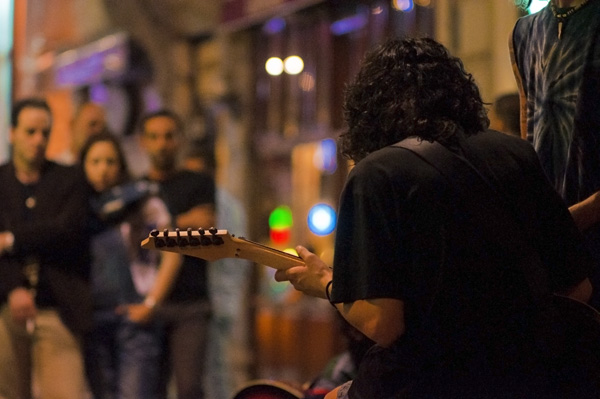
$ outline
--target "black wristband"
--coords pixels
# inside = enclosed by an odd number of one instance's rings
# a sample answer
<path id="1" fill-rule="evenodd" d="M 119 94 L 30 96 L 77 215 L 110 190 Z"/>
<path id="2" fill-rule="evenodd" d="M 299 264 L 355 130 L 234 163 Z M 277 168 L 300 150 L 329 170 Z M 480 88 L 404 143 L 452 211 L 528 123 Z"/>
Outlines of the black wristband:
<path id="1" fill-rule="evenodd" d="M 327 284 L 325 290 L 326 296 L 329 302 L 335 307 L 335 304 L 332 303 L 329 291 L 330 287 L 332 286 L 333 280 L 330 280 Z"/>

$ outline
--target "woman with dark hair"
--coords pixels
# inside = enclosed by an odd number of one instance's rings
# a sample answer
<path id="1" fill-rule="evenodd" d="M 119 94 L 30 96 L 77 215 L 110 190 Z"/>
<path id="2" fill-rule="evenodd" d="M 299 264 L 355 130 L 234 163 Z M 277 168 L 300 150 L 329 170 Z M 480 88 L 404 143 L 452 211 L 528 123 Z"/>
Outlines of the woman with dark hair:
<path id="1" fill-rule="evenodd" d="M 348 131 L 341 137 L 341 152 L 357 163 L 350 173 L 341 196 L 333 270 L 303 246 L 296 249 L 307 265 L 276 271 L 277 281 L 289 280 L 297 289 L 314 296 L 327 298 L 350 324 L 376 343 L 363 358 L 356 378 L 330 392 L 325 399 L 450 398 L 545 398 L 598 397 L 597 367 L 593 372 L 580 365 L 579 354 L 595 351 L 568 339 L 567 328 L 555 316 L 554 292 L 587 301 L 591 289 L 588 277 L 594 265 L 566 207 L 545 178 L 533 148 L 524 140 L 487 129 L 488 119 L 477 86 L 461 62 L 433 39 L 390 40 L 368 54 L 355 80 L 347 88 L 345 110 Z M 589 365 L 597 366 L 596 355 L 592 355 Z"/>
<path id="2" fill-rule="evenodd" d="M 167 293 L 180 265 L 180 256 L 172 253 L 156 254 L 140 248 L 140 242 L 153 229 L 162 229 L 170 227 L 171 219 L 164 203 L 156 196 L 151 184 L 147 182 L 135 182 L 130 179 L 125 157 L 117 137 L 105 132 L 89 138 L 82 148 L 80 162 L 92 191 L 91 198 L 92 262 L 91 275 L 94 311 L 93 315 L 94 325 L 86 343 L 86 362 L 91 389 L 96 399 L 109 398 L 158 398 L 161 348 L 161 335 L 159 327 L 151 320 L 157 305 Z"/>

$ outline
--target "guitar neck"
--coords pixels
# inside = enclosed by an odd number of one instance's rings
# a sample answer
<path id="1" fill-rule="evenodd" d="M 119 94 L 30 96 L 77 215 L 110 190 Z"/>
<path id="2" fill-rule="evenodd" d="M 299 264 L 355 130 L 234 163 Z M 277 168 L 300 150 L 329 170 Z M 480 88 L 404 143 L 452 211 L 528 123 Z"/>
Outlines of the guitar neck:
<path id="1" fill-rule="evenodd" d="M 304 261 L 299 257 L 295 255 L 240 237 L 238 238 L 239 242 L 238 257 L 246 259 L 278 269 L 286 269 L 295 266 L 304 265 Z"/>
<path id="2" fill-rule="evenodd" d="M 225 258 L 245 259 L 277 269 L 283 270 L 295 266 L 304 265 L 304 261 L 299 257 L 262 244 L 229 234 L 226 230 L 211 229 L 206 231 L 202 229 L 181 231 L 177 230 L 159 232 L 155 230 L 141 244 L 142 248 L 173 252 L 212 261 Z"/>

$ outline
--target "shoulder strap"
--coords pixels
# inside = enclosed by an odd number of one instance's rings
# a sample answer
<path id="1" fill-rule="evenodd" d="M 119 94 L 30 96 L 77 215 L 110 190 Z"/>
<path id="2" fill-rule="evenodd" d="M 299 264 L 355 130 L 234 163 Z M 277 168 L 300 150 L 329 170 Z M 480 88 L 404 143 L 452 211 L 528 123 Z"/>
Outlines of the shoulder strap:
<path id="1" fill-rule="evenodd" d="M 470 193 L 477 191 L 487 193 L 486 198 L 489 204 L 493 204 L 494 211 L 502 212 L 507 215 L 507 219 L 513 227 L 514 233 L 521 237 L 521 242 L 525 243 L 537 262 L 525 263 L 529 270 L 525 275 L 529 279 L 528 284 L 533 295 L 539 299 L 547 298 L 551 293 L 549 276 L 543 267 L 535 267 L 542 264 L 541 258 L 535 248 L 528 244 L 526 231 L 529 226 L 524 226 L 519 223 L 509 203 L 495 186 L 466 158 L 450 150 L 438 142 L 429 142 L 415 137 L 411 137 L 393 145 L 412 152 L 435 169 L 446 179 L 459 197 L 467 200 L 471 197 Z"/>
<path id="2" fill-rule="evenodd" d="M 432 166 L 442 175 L 453 183 L 452 187 L 457 187 L 455 183 L 455 178 L 460 183 L 471 183 L 467 186 L 485 186 L 485 191 L 489 190 L 494 194 L 493 198 L 499 201 L 503 199 L 494 185 L 466 158 L 450 150 L 438 142 L 431 142 L 422 140 L 415 137 L 410 137 L 394 145 L 408 150 L 416 154 L 424 161 Z M 502 207 L 507 207 L 503 200 Z M 466 184 L 461 188 L 467 188 Z"/>

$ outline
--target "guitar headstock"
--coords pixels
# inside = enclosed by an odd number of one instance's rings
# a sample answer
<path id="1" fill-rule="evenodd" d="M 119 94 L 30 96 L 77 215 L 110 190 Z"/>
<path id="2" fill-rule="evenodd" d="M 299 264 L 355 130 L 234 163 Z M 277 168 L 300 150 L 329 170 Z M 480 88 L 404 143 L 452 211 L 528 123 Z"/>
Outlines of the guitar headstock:
<path id="1" fill-rule="evenodd" d="M 166 229 L 162 231 L 152 230 L 149 235 L 142 243 L 142 247 L 148 249 L 155 249 L 165 251 L 187 254 L 185 249 L 196 249 L 194 253 L 201 253 L 203 256 L 197 256 L 209 261 L 220 259 L 226 256 L 233 242 L 232 237 L 227 230 L 219 230 L 213 227 L 207 230 L 202 228 L 194 229 L 189 228 L 183 231 L 179 229 L 171 230 Z"/>
<path id="2" fill-rule="evenodd" d="M 290 267 L 304 264 L 303 260 L 297 256 L 244 239 L 236 237 L 225 230 L 219 230 L 213 227 L 206 230 L 202 228 L 194 229 L 189 228 L 183 231 L 179 229 L 171 230 L 166 229 L 162 231 L 153 230 L 141 244 L 142 248 L 173 252 L 212 261 L 224 258 L 239 258 L 249 260 L 279 269 L 285 269 Z"/>

